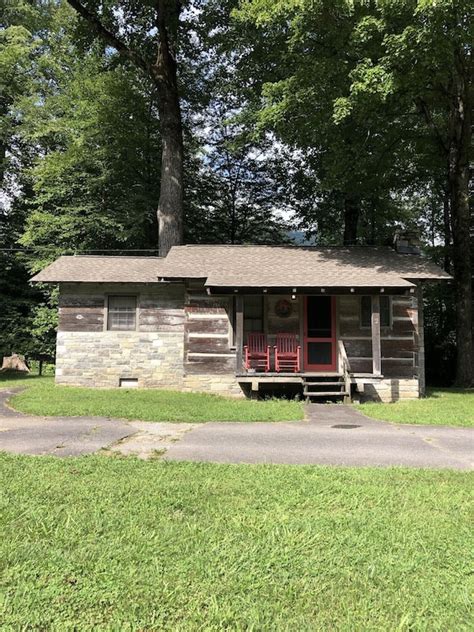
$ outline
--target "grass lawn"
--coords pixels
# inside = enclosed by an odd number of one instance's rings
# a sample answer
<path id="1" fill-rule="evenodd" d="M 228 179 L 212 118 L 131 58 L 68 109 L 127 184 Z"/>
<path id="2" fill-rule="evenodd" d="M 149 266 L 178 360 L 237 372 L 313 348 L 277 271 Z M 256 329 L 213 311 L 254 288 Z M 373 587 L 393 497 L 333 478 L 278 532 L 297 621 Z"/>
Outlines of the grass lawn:
<path id="1" fill-rule="evenodd" d="M 377 403 L 365 403 L 356 408 L 369 417 L 398 423 L 443 425 L 468 427 L 474 425 L 474 390 L 466 391 L 451 389 L 429 389 L 426 397 L 418 400 L 402 401 L 387 404 Z"/>
<path id="2" fill-rule="evenodd" d="M 0 491 L 1 620 L 5 629 L 72 630 L 299 630 L 411 630 L 473 630 L 469 609 L 469 579 L 472 585 L 472 535 L 469 511 L 474 474 L 461 472 L 393 469 L 354 469 L 292 466 L 190 464 L 96 456 L 67 459 L 0 455 L 0 466 L 5 483 Z"/>
<path id="3" fill-rule="evenodd" d="M 304 411 L 302 402 L 275 399 L 264 401 L 241 400 L 214 395 L 187 393 L 149 389 L 96 389 L 55 386 L 52 378 L 31 377 L 12 379 L 0 377 L 0 387 L 27 386 L 25 391 L 11 398 L 10 403 L 14 408 L 23 412 L 37 415 L 56 416 L 103 416 L 148 421 L 191 422 L 222 421 L 287 421 L 303 419 Z"/>

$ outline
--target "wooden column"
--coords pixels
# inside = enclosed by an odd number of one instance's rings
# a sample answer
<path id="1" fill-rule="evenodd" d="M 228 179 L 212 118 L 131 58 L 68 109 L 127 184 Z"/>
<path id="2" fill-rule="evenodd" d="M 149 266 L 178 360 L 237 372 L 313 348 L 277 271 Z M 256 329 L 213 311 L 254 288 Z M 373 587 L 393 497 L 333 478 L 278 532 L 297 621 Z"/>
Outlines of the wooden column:
<path id="1" fill-rule="evenodd" d="M 243 369 L 243 296 L 236 296 L 235 328 L 236 362 L 236 372 L 241 373 Z"/>
<path id="2" fill-rule="evenodd" d="M 418 328 L 418 359 L 419 393 L 421 397 L 425 397 L 426 391 L 425 366 L 424 326 L 424 316 L 423 293 L 421 282 L 417 289 L 417 298 L 418 320 L 417 326 Z"/>
<path id="3" fill-rule="evenodd" d="M 379 295 L 374 295 L 372 298 L 371 330 L 372 336 L 372 347 L 373 369 L 373 375 L 381 375 L 381 345 L 380 322 L 380 299 Z"/>

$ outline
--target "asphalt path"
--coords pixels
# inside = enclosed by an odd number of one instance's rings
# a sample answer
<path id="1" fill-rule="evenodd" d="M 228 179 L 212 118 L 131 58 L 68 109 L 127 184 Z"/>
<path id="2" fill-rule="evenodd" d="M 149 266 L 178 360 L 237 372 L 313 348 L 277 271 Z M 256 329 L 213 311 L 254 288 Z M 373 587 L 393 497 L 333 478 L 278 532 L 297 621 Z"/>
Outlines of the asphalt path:
<path id="1" fill-rule="evenodd" d="M 146 458 L 160 454 L 164 459 L 229 463 L 256 463 L 311 464 L 357 466 L 402 466 L 428 468 L 474 469 L 474 429 L 415 425 L 398 425 L 367 418 L 352 407 L 341 405 L 312 404 L 308 406 L 305 422 L 258 423 L 220 422 L 200 424 L 182 424 L 139 422 L 97 417 L 41 417 L 22 414 L 11 409 L 6 402 L 15 390 L 2 390 L 0 394 L 0 450 L 14 453 L 36 455 L 75 456 L 93 453 L 105 448 L 117 452 Z"/>

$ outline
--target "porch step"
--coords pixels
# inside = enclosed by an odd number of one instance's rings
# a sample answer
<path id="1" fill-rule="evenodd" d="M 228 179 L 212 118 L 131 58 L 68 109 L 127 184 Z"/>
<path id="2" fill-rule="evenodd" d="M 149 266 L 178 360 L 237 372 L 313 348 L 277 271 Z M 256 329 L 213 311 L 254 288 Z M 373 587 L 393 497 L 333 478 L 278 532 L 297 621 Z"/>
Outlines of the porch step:
<path id="1" fill-rule="evenodd" d="M 348 395 L 349 394 L 345 391 L 317 391 L 313 392 L 305 391 L 304 394 L 307 397 L 343 397 Z"/>
<path id="2" fill-rule="evenodd" d="M 339 374 L 329 376 L 318 375 L 312 376 L 303 376 L 303 394 L 307 401 L 326 399 L 345 399 L 349 394 L 346 390 L 343 376 Z"/>
<path id="3" fill-rule="evenodd" d="M 342 386 L 344 383 L 340 381 L 326 381 L 322 382 L 318 381 L 318 382 L 309 381 L 305 380 L 305 384 L 309 386 Z"/>

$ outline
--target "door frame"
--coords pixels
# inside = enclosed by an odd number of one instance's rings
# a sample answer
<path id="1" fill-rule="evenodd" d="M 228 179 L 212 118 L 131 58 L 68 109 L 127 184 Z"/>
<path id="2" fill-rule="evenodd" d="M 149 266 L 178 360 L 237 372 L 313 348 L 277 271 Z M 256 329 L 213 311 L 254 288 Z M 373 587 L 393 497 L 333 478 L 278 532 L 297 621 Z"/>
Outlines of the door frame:
<path id="1" fill-rule="evenodd" d="M 304 296 L 304 303 L 303 326 L 303 368 L 305 372 L 313 371 L 316 372 L 337 372 L 337 352 L 336 354 L 337 344 L 336 317 L 336 297 L 332 296 L 326 297 L 331 299 L 331 337 L 320 338 L 310 337 L 308 335 L 308 300 L 309 296 Z M 330 365 L 322 364 L 309 364 L 308 360 L 307 345 L 308 342 L 330 342 L 332 345 L 332 350 L 331 357 L 332 361 Z M 320 295 L 311 295 L 311 297 L 320 297 Z"/>

